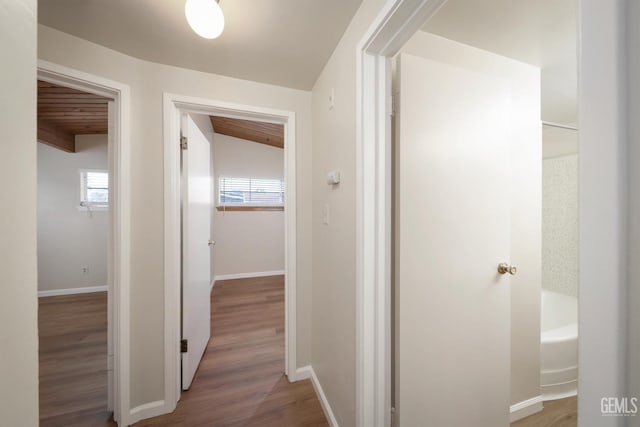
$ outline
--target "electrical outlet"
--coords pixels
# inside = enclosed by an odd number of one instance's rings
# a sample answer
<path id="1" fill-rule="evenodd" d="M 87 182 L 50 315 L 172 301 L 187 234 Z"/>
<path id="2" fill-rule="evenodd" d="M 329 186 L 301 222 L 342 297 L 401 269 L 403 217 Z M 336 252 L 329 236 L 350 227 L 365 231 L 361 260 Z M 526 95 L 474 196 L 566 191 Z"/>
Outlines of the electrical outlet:
<path id="1" fill-rule="evenodd" d="M 329 98 L 329 110 L 333 110 L 335 106 L 335 89 L 333 88 L 331 88 Z"/>
<path id="2" fill-rule="evenodd" d="M 89 270 L 88 267 L 82 267 L 81 271 L 82 271 L 83 274 L 87 274 Z"/>

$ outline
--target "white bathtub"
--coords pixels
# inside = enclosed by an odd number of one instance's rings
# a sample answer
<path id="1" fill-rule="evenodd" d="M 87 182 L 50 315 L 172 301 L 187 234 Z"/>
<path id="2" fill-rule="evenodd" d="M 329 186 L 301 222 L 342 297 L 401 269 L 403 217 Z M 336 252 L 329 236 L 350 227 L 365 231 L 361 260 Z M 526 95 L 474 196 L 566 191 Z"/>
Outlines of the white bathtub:
<path id="1" fill-rule="evenodd" d="M 576 298 L 545 290 L 542 291 L 541 326 L 541 391 L 543 400 L 552 400 L 577 395 L 578 359 L 578 334 L 577 315 L 578 311 Z"/>

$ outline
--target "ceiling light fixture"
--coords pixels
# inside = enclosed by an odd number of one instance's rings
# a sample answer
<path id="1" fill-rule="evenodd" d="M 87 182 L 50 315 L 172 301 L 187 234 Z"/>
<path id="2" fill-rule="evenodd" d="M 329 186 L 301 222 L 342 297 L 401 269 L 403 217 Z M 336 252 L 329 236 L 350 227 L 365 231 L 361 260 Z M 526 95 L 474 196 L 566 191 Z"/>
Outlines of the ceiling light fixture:
<path id="1" fill-rule="evenodd" d="M 186 0 L 185 7 L 185 15 L 188 23 L 195 33 L 204 38 L 209 39 L 216 39 L 223 31 L 225 22 L 223 13 L 219 5 L 217 0 Z"/>

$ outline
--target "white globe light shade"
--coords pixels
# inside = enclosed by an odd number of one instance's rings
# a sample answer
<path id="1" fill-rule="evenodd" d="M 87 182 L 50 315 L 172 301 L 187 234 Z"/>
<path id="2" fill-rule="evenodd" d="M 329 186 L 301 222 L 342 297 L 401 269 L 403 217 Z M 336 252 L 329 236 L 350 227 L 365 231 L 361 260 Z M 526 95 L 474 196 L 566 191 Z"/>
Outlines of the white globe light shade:
<path id="1" fill-rule="evenodd" d="M 186 0 L 185 7 L 185 15 L 188 23 L 195 33 L 204 38 L 209 39 L 214 39 L 222 33 L 224 28 L 224 15 L 218 3 L 214 0 Z"/>

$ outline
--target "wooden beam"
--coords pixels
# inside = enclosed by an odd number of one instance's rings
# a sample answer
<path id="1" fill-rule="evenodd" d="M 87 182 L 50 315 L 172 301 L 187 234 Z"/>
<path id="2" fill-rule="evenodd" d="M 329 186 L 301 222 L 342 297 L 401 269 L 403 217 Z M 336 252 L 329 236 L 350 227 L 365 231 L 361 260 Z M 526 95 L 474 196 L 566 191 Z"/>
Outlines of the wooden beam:
<path id="1" fill-rule="evenodd" d="M 267 123 L 248 120 L 235 119 L 215 116 L 211 116 L 210 119 L 215 132 L 221 134 L 230 136 L 275 147 L 284 148 L 284 126 L 280 124 Z"/>
<path id="2" fill-rule="evenodd" d="M 44 120 L 38 119 L 37 137 L 38 141 L 66 152 L 72 153 L 76 153 L 75 142 L 75 135 L 57 128 Z"/>

